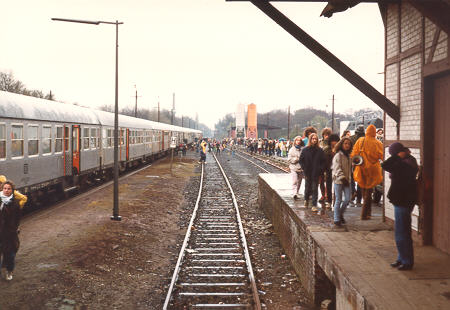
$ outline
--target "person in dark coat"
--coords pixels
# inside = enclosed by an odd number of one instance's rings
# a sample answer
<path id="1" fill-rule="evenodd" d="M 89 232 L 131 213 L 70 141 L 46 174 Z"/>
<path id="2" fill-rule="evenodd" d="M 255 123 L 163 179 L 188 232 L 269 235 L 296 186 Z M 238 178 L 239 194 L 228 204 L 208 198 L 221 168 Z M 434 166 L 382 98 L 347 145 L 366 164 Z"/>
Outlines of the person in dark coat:
<path id="1" fill-rule="evenodd" d="M 318 184 L 320 175 L 322 175 L 325 170 L 326 162 L 325 155 L 323 151 L 319 146 L 317 133 L 311 133 L 309 137 L 308 146 L 303 149 L 301 153 L 300 159 L 300 163 L 301 167 L 304 172 L 305 182 L 305 207 L 308 207 L 309 201 L 309 197 L 312 196 L 312 211 L 317 212 L 318 188 Z"/>
<path id="2" fill-rule="evenodd" d="M 353 178 L 353 174 L 352 176 L 351 184 L 352 194 L 351 202 L 353 205 L 353 201 L 356 197 L 356 206 L 361 206 L 362 196 L 362 190 L 360 186 L 356 184 L 356 183 Z M 354 135 L 350 136 L 351 141 L 353 146 L 355 145 L 356 141 L 360 138 L 365 136 L 365 132 L 364 125 L 361 124 L 357 126 L 357 127 Z"/>
<path id="3" fill-rule="evenodd" d="M 12 280 L 13 271 L 15 266 L 15 257 L 19 247 L 18 229 L 21 216 L 21 208 L 19 204 L 19 199 L 15 197 L 14 193 L 15 187 L 13 182 L 6 180 L 1 186 L 0 199 L 1 197 L 0 208 L 0 251 L 2 274 L 4 269 L 6 269 L 6 280 L 8 281 Z"/>
<path id="4" fill-rule="evenodd" d="M 401 143 L 397 142 L 390 145 L 389 150 L 391 157 L 386 160 L 382 163 L 382 168 L 386 171 L 390 173 L 391 185 L 388 192 L 387 197 L 394 206 L 395 224 L 395 238 L 398 254 L 397 260 L 390 265 L 396 267 L 400 270 L 408 270 L 412 269 L 414 263 L 413 244 L 411 233 L 411 216 L 414 206 L 417 202 L 417 197 L 416 176 L 418 172 L 418 166 L 416 160 Z"/>

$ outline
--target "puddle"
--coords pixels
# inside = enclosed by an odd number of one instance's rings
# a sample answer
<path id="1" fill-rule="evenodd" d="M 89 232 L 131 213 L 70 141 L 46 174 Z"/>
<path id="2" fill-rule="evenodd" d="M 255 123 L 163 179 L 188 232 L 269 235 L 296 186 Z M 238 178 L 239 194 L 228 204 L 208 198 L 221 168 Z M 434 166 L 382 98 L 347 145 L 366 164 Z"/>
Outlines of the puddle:
<path id="1" fill-rule="evenodd" d="M 40 269 L 48 269 L 58 267 L 58 264 L 47 264 L 41 263 L 37 265 L 37 268 Z"/>
<path id="2" fill-rule="evenodd" d="M 161 176 L 153 175 L 148 175 L 145 177 L 150 178 L 158 178 Z"/>

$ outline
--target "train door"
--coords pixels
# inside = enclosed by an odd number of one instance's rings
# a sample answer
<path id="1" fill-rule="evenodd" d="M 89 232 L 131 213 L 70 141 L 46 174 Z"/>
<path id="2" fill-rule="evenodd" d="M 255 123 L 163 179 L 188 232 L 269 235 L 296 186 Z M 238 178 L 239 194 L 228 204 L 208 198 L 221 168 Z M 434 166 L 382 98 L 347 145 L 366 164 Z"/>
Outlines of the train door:
<path id="1" fill-rule="evenodd" d="M 163 147 L 165 146 L 164 142 L 165 132 L 163 131 L 161 131 L 161 142 L 162 140 L 161 144 L 162 142 L 161 146 L 161 150 L 162 150 L 166 149 Z"/>
<path id="2" fill-rule="evenodd" d="M 63 140 L 62 139 L 63 160 L 64 172 L 64 176 L 71 175 L 72 175 L 72 156 L 70 150 L 69 140 L 70 136 L 70 126 L 66 125 L 65 124 L 63 128 L 62 126 L 63 131 L 61 134 L 57 132 L 57 136 L 60 137 L 62 136 Z"/>
<path id="3" fill-rule="evenodd" d="M 128 163 L 129 159 L 129 140 L 130 130 L 128 129 L 126 129 L 126 135 L 125 139 L 126 149 L 126 160 Z"/>
<path id="4" fill-rule="evenodd" d="M 79 174 L 80 170 L 80 126 L 78 125 L 73 125 L 72 128 L 72 166 L 74 173 L 75 174 Z"/>

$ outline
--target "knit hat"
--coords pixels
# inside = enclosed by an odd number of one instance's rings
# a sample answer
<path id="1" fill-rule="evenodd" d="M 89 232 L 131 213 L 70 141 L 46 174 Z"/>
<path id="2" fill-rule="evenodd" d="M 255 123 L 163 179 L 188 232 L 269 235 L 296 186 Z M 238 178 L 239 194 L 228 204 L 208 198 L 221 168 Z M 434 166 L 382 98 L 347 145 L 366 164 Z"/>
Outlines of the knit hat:
<path id="1" fill-rule="evenodd" d="M 358 125 L 355 131 L 355 133 L 358 133 L 363 134 L 365 130 L 364 129 L 364 125 Z"/>
<path id="2" fill-rule="evenodd" d="M 401 143 L 397 142 L 393 142 L 389 147 L 389 154 L 392 156 L 396 155 L 400 152 L 405 151 L 405 148 Z"/>

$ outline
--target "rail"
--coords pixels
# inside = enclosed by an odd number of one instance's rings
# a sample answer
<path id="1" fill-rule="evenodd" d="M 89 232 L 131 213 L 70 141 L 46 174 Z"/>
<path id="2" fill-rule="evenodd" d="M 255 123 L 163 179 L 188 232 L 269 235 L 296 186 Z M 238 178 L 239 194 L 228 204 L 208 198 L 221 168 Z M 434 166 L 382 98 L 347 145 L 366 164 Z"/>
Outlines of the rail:
<path id="1" fill-rule="evenodd" d="M 243 228 L 235 195 L 225 172 L 213 153 L 214 161 L 202 166 L 202 172 L 199 192 L 196 203 L 178 259 L 166 297 L 163 309 L 196 308 L 250 308 L 261 310 L 261 305 Z"/>

